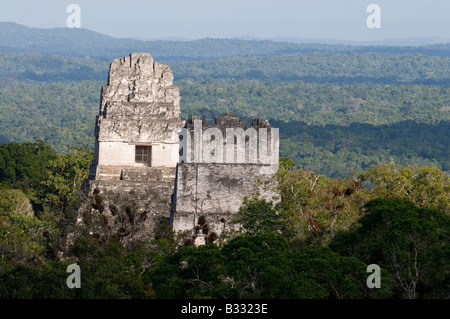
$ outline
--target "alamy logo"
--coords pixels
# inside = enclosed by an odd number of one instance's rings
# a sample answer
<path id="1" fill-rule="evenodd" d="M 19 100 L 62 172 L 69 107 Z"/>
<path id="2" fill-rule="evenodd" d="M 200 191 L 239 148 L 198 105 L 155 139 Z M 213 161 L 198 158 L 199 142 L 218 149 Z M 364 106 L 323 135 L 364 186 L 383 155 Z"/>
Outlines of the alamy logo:
<path id="1" fill-rule="evenodd" d="M 67 17 L 66 24 L 68 28 L 80 28 L 81 26 L 81 10 L 79 5 L 75 4 L 71 4 L 66 8 L 66 12 L 71 14 Z"/>
<path id="2" fill-rule="evenodd" d="M 258 128 L 250 127 L 244 130 L 243 128 L 225 128 L 225 138 L 221 129 L 214 127 L 203 130 L 201 120 L 194 120 L 194 127 L 193 138 L 188 128 L 182 128 L 178 133 L 180 141 L 179 148 L 180 162 L 189 163 L 244 163 L 270 165 L 278 168 L 279 142 L 279 132 L 278 128 L 270 128 L 270 136 L 268 128 Z"/>
<path id="3" fill-rule="evenodd" d="M 367 266 L 366 272 L 371 273 L 368 277 L 366 281 L 367 287 L 371 289 L 374 288 L 381 288 L 381 271 L 379 265 L 375 264 L 371 264 Z"/>
<path id="4" fill-rule="evenodd" d="M 366 22 L 367 27 L 371 29 L 376 28 L 381 28 L 381 9 L 379 5 L 375 4 L 370 4 L 367 8 L 367 13 L 371 13 L 367 19 Z"/>
<path id="5" fill-rule="evenodd" d="M 81 273 L 80 266 L 75 263 L 76 264 L 72 264 L 67 267 L 66 272 L 70 273 L 73 272 L 72 274 L 67 277 L 66 283 L 67 287 L 71 289 L 76 288 L 81 288 Z"/>

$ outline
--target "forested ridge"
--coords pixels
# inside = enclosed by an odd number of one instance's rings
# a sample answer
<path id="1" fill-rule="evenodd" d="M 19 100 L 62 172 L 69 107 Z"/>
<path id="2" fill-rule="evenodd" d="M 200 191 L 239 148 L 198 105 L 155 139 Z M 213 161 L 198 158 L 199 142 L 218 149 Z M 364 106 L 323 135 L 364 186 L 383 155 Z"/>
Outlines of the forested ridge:
<path id="1" fill-rule="evenodd" d="M 101 298 L 334 299 L 441 299 L 450 297 L 449 195 L 450 53 L 448 44 L 404 47 L 304 44 L 228 39 L 207 39 L 183 42 L 116 39 L 81 29 L 33 29 L 9 23 L 0 24 L 0 298 Z M 233 222 L 242 225 L 238 233 L 204 234 L 206 245 L 196 248 L 185 234 L 175 234 L 169 225 L 162 223 L 152 240 L 125 246 L 104 221 L 101 195 L 89 196 L 83 186 L 93 157 L 95 117 L 98 113 L 101 86 L 106 84 L 109 62 L 135 51 L 148 52 L 157 60 L 170 66 L 181 94 L 181 117 L 202 116 L 210 121 L 226 112 L 232 112 L 249 122 L 253 118 L 264 118 L 280 130 L 280 168 L 273 183 L 278 196 L 272 203 L 256 196 L 245 199 Z M 68 289 L 66 267 L 76 262 L 82 269 L 82 289 Z M 381 288 L 370 289 L 366 283 L 370 263 L 381 267 Z M 125 220 L 133 216 L 133 203 L 117 203 L 118 209 L 128 212 Z M 76 225 L 77 213 L 87 217 L 85 225 Z"/>
<path id="2" fill-rule="evenodd" d="M 32 28 L 10 22 L 0 22 L 0 51 L 19 53 L 39 53 L 44 55 L 85 56 L 110 60 L 128 55 L 131 52 L 150 52 L 158 61 L 167 60 L 207 60 L 221 58 L 241 56 L 280 56 L 288 54 L 322 52 L 348 52 L 363 53 L 372 52 L 394 54 L 413 54 L 417 53 L 431 56 L 450 57 L 450 44 L 446 43 L 415 46 L 393 46 L 389 45 L 379 46 L 309 43 L 297 43 L 278 41 L 209 38 L 187 41 L 177 41 L 155 40 L 146 41 L 133 39 L 121 39 L 108 36 L 82 28 L 58 28 L 48 29 Z"/>
<path id="3" fill-rule="evenodd" d="M 250 79 L 276 81 L 283 81 L 302 80 L 306 82 L 352 84 L 366 82 L 388 84 L 449 84 L 450 58 L 429 56 L 421 54 L 410 54 L 394 55 L 386 53 L 377 53 L 373 52 L 365 53 L 346 52 L 342 53 L 330 52 L 314 52 L 307 54 L 292 54 L 280 56 L 258 56 L 225 58 L 203 61 L 166 61 L 171 67 L 177 79 L 187 78 L 197 80 L 206 78 L 223 79 Z"/>

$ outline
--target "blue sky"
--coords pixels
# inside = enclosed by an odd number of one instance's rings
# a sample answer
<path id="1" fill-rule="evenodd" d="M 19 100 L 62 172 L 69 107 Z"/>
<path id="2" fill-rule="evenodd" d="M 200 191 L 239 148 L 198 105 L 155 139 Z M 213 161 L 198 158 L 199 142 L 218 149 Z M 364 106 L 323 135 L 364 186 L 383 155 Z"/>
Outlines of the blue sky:
<path id="1" fill-rule="evenodd" d="M 29 26 L 40 27 L 66 27 L 66 20 L 69 15 L 65 10 L 69 4 L 78 4 L 81 9 L 81 27 L 116 37 L 138 37 L 150 39 L 172 37 L 197 38 L 212 37 L 217 38 L 247 36 L 266 38 L 283 37 L 314 38 L 323 38 L 356 41 L 370 41 L 393 38 L 437 37 L 450 39 L 450 0 L 270 0 L 229 0 L 225 1 L 205 0 L 162 0 L 156 1 L 146 0 L 46 0 L 42 1 L 30 0 L 2 0 L 0 6 L 0 21 L 11 21 Z M 381 29 L 369 29 L 366 24 L 366 20 L 369 15 L 366 11 L 367 5 L 374 3 L 381 7 Z"/>

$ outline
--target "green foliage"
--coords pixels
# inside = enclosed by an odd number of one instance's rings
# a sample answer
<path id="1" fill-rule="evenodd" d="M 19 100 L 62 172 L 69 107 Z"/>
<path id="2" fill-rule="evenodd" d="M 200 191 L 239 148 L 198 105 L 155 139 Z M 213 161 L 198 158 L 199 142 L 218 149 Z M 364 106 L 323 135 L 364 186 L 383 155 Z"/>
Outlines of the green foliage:
<path id="1" fill-rule="evenodd" d="M 27 197 L 23 192 L 17 189 L 10 189 L 0 184 L 0 216 L 11 216 L 12 214 L 35 215 L 29 199 Z"/>
<path id="2" fill-rule="evenodd" d="M 292 276 L 291 272 L 293 267 L 292 254 L 289 249 L 286 240 L 281 236 L 270 233 L 261 233 L 254 236 L 241 235 L 231 240 L 224 246 L 222 250 L 228 261 L 228 276 L 232 282 L 235 293 L 235 297 L 242 298 L 280 298 L 287 297 L 293 287 L 290 283 Z"/>
<path id="3" fill-rule="evenodd" d="M 52 149 L 50 145 L 42 141 L 35 141 L 37 142 L 18 144 L 19 143 L 0 144 L 0 183 L 8 186 L 12 188 L 16 188 L 21 190 L 29 197 L 33 200 L 37 199 L 36 189 L 38 184 L 45 179 L 46 170 L 46 166 L 49 161 L 57 157 L 56 152 Z"/>
<path id="4" fill-rule="evenodd" d="M 358 222 L 359 226 L 352 231 L 336 237 L 331 246 L 342 254 L 349 254 L 369 264 L 375 263 L 387 269 L 392 279 L 397 285 L 397 293 L 407 298 L 442 298 L 447 296 L 449 287 L 449 277 L 450 269 L 448 264 L 450 248 L 448 239 L 450 238 L 450 217 L 437 210 L 416 207 L 412 202 L 395 198 L 381 198 L 370 201 L 365 205 L 366 213 Z"/>
<path id="5" fill-rule="evenodd" d="M 363 172 L 373 165 L 386 164 L 393 162 L 399 165 L 406 166 L 413 164 L 420 166 L 434 166 L 448 173 L 450 168 L 449 149 L 444 146 L 450 143 L 448 131 L 448 122 L 442 122 L 436 125 L 420 124 L 409 121 L 393 124 L 376 126 L 361 124 L 353 124 L 346 126 L 327 125 L 323 127 L 297 122 L 270 121 L 274 127 L 279 127 L 281 136 L 280 145 L 280 156 L 288 156 L 296 162 L 299 168 L 316 172 L 331 177 L 342 177 Z"/>
<path id="6" fill-rule="evenodd" d="M 228 288 L 221 281 L 224 270 L 224 259 L 216 245 L 212 244 L 198 247 L 182 247 L 173 255 L 165 257 L 160 264 L 145 275 L 146 280 L 150 282 L 154 288 L 156 293 L 159 298 L 183 298 L 188 296 L 192 298 L 213 298 L 218 297 Z"/>
<path id="7" fill-rule="evenodd" d="M 275 210 L 273 203 L 269 202 L 256 196 L 252 196 L 251 198 L 245 197 L 242 204 L 233 221 L 233 223 L 237 223 L 241 225 L 241 231 L 250 235 L 272 232 L 274 233 L 283 232 L 287 226 L 284 221 L 282 215 Z"/>
<path id="8" fill-rule="evenodd" d="M 88 177 L 89 171 L 89 167 L 93 159 L 93 151 L 77 147 L 69 149 L 69 152 L 61 154 L 55 160 L 50 160 L 47 164 L 47 173 L 44 179 L 41 183 L 41 195 L 38 203 L 44 206 L 52 207 L 55 211 L 59 210 L 63 211 L 78 200 L 78 195 L 83 181 Z"/>
<path id="9" fill-rule="evenodd" d="M 81 282 L 81 288 L 75 290 L 75 298 L 88 299 L 98 298 L 113 299 L 146 298 L 151 291 L 143 283 L 140 277 L 140 268 L 130 264 L 130 258 L 126 249 L 118 242 L 113 240 L 103 243 L 93 238 L 86 236 L 77 238 L 69 254 L 77 263 L 80 267 L 82 277 Z"/>
<path id="10" fill-rule="evenodd" d="M 177 80 L 189 79 L 197 81 L 208 78 L 219 79 L 253 80 L 262 81 L 296 81 L 300 80 L 311 83 L 329 83 L 350 84 L 363 83 L 367 82 L 385 84 L 419 84 L 448 85 L 450 80 L 446 70 L 450 63 L 450 57 L 435 57 L 419 54 L 407 54 L 397 55 L 385 53 L 354 53 L 320 52 L 307 53 L 309 54 L 288 54 L 281 56 L 256 56 L 236 57 L 203 61 L 169 61 L 168 63 L 176 76 Z M 254 94 L 259 95 L 264 94 L 265 90 L 254 90 Z"/>
<path id="11" fill-rule="evenodd" d="M 327 124 L 345 126 L 355 123 L 362 123 L 376 125 L 380 125 L 410 120 L 421 123 L 433 124 L 450 120 L 450 114 L 448 110 L 449 100 L 448 95 L 450 88 L 446 86 L 428 85 L 389 85 L 367 82 L 352 84 L 328 83 L 319 83 L 303 81 L 263 81 L 244 79 L 240 80 L 230 79 L 208 79 L 199 81 L 181 80 L 176 83 L 180 88 L 180 93 L 182 100 L 181 114 L 183 118 L 202 115 L 211 120 L 215 117 L 226 112 L 232 112 L 242 117 L 264 118 L 289 122 L 294 121 L 323 126 Z"/>
<path id="12" fill-rule="evenodd" d="M 100 89 L 103 82 L 89 81 L 60 83 L 56 82 L 47 83 L 35 82 L 24 82 L 13 80 L 3 84 L 0 89 L 0 119 L 2 123 L 0 130 L 0 141 L 4 143 L 9 142 L 28 142 L 36 140 L 43 140 L 52 145 L 53 148 L 59 152 L 65 152 L 72 146 L 92 147 L 94 143 L 93 130 L 95 123 L 95 118 L 99 103 Z"/>
<path id="13" fill-rule="evenodd" d="M 344 257 L 332 251 L 327 247 L 313 247 L 304 253 L 297 255 L 296 266 L 299 272 L 298 278 L 303 281 L 311 281 L 317 283 L 318 291 L 309 292 L 309 298 L 317 298 L 318 295 L 322 298 L 343 299 L 380 298 L 385 298 L 390 297 L 390 292 L 386 284 L 388 279 L 386 272 L 382 272 L 383 289 L 370 291 L 367 287 L 365 281 L 367 277 L 366 270 L 368 266 L 356 258 L 352 257 Z"/>
<path id="14" fill-rule="evenodd" d="M 23 143 L 25 144 L 12 143 L 0 145 L 0 183 L 9 187 L 18 189 L 24 192 L 36 207 L 39 214 L 47 207 L 54 212 L 62 213 L 69 207 L 77 202 L 81 183 L 87 178 L 89 167 L 93 158 L 93 151 L 79 147 L 70 148 L 68 152 L 58 155 L 49 144 L 40 141 L 33 143 Z"/>
<path id="15" fill-rule="evenodd" d="M 400 167 L 394 164 L 386 164 L 372 167 L 358 176 L 363 181 L 369 181 L 371 189 L 370 192 L 372 197 L 394 197 L 407 199 L 422 207 L 434 208 L 448 214 L 450 213 L 450 185 L 449 176 L 440 170 L 434 167 L 420 167 L 413 165 Z"/>
<path id="16" fill-rule="evenodd" d="M 364 288 L 366 265 L 352 257 L 342 257 L 327 248 L 312 249 L 303 254 L 295 253 L 290 250 L 288 242 L 282 236 L 271 233 L 253 235 L 241 235 L 229 241 L 221 248 L 214 245 L 195 247 L 183 247 L 174 254 L 166 257 L 153 269 L 144 276 L 152 283 L 158 298 L 261 298 L 267 299 L 278 298 L 370 298 L 389 295 L 387 290 L 371 292 Z"/>
<path id="17" fill-rule="evenodd" d="M 1 260 L 13 268 L 19 265 L 36 265 L 43 268 L 50 262 L 58 259 L 59 251 L 63 250 L 61 239 L 66 235 L 67 225 L 74 222 L 74 215 L 76 211 L 78 196 L 82 181 L 86 178 L 89 166 L 92 160 L 92 152 L 79 148 L 71 149 L 70 153 L 66 153 L 59 155 L 47 144 L 41 141 L 21 144 L 11 143 L 0 146 L 1 161 L 3 165 L 0 171 L 0 252 Z M 39 269 L 35 271 L 36 278 L 45 277 L 44 270 Z M 23 273 L 21 269 L 12 269 L 12 272 L 5 276 L 15 276 L 16 272 Z M 15 174 L 7 174 L 8 171 Z"/>
<path id="18" fill-rule="evenodd" d="M 280 215 L 285 216 L 289 231 L 294 234 L 300 246 L 306 244 L 308 247 L 311 243 L 320 244 L 326 244 L 338 230 L 347 229 L 360 215 L 360 209 L 367 198 L 360 188 L 360 183 L 349 178 L 343 179 L 332 179 L 327 177 L 310 171 L 298 170 L 292 170 L 281 166 L 277 174 L 278 187 L 281 197 L 281 201 L 277 204 L 276 208 Z"/>
<path id="19" fill-rule="evenodd" d="M 0 267 L 0 294 L 0 298 L 5 299 L 53 299 L 74 298 L 74 291 L 67 288 L 66 284 L 67 272 L 66 273 L 67 264 L 59 262 L 50 262 L 42 266 L 30 265 L 19 265 L 7 269 Z"/>
<path id="20" fill-rule="evenodd" d="M 153 292 L 140 278 L 141 269 L 130 264 L 129 254 L 122 245 L 116 242 L 101 243 L 92 238 L 85 236 L 77 239 L 63 261 L 54 262 L 49 260 L 44 264 L 31 263 L 14 265 L 9 263 L 4 267 L 0 267 L 0 298 L 38 299 L 45 298 L 60 299 L 65 298 L 96 299 L 149 298 Z M 77 263 L 81 272 L 81 289 L 69 289 L 66 284 L 66 280 L 69 275 L 66 271 L 67 265 Z"/>
<path id="21" fill-rule="evenodd" d="M 277 173 L 278 187 L 282 200 L 276 205 L 275 209 L 280 215 L 284 216 L 288 231 L 294 234 L 300 250 L 305 244 L 308 248 L 311 244 L 327 244 L 337 232 L 348 230 L 350 226 L 362 216 L 362 208 L 369 200 L 381 197 L 399 197 L 413 202 L 422 207 L 435 208 L 448 214 L 448 197 L 449 191 L 448 176 L 440 170 L 434 167 L 398 166 L 394 164 L 373 166 L 360 175 L 342 179 L 331 178 L 309 171 L 289 169 L 290 165 L 281 164 Z M 289 162 L 289 159 L 283 159 L 282 162 Z"/>
<path id="22" fill-rule="evenodd" d="M 42 82 L 67 82 L 91 80 L 103 81 L 107 78 L 109 63 L 103 60 L 93 60 L 88 57 L 68 57 L 49 55 L 44 56 L 34 53 L 26 54 L 8 53 L 0 52 L 0 57 L 3 63 L 0 63 L 0 70 L 1 78 L 6 78 L 10 76 L 14 76 L 21 80 L 30 80 Z"/>
<path id="23" fill-rule="evenodd" d="M 45 262 L 46 254 L 51 253 L 52 243 L 52 239 L 57 238 L 59 232 L 55 227 L 53 223 L 43 220 L 38 219 L 33 215 L 25 215 L 21 212 L 15 212 L 17 206 L 12 208 L 9 212 L 5 210 L 5 206 L 0 206 L 0 258 L 2 262 L 6 262 L 11 265 L 28 264 L 41 264 Z M 51 259 L 53 256 L 48 255 Z"/>
<path id="24" fill-rule="evenodd" d="M 295 162 L 288 157 L 281 157 L 280 156 L 279 161 L 280 170 L 289 170 L 293 169 L 296 165 Z"/>

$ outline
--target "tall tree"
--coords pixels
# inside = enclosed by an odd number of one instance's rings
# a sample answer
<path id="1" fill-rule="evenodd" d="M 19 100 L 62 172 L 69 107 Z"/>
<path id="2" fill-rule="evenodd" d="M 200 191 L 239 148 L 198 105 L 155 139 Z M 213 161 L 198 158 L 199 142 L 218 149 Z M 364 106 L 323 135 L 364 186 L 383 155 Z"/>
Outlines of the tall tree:
<path id="1" fill-rule="evenodd" d="M 447 297 L 450 290 L 450 267 L 448 263 L 450 259 L 450 217 L 436 209 L 418 207 L 410 201 L 395 198 L 374 199 L 365 205 L 366 210 L 365 214 L 358 222 L 356 227 L 352 231 L 336 236 L 331 244 L 332 248 L 343 254 L 354 256 L 368 264 L 377 264 L 382 268 L 386 269 L 401 291 L 400 295 L 410 299 L 419 298 L 442 298 Z"/>
<path id="2" fill-rule="evenodd" d="M 434 167 L 418 167 L 417 165 L 403 166 L 399 166 L 392 164 L 386 164 L 374 166 L 359 175 L 362 182 L 369 182 L 371 198 L 382 197 L 396 197 L 409 200 L 422 207 L 435 208 L 445 213 L 450 214 L 450 181 L 449 176 L 442 171 Z"/>

